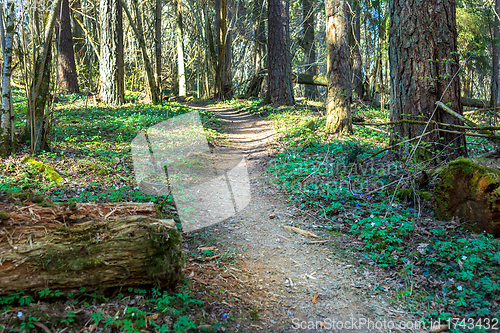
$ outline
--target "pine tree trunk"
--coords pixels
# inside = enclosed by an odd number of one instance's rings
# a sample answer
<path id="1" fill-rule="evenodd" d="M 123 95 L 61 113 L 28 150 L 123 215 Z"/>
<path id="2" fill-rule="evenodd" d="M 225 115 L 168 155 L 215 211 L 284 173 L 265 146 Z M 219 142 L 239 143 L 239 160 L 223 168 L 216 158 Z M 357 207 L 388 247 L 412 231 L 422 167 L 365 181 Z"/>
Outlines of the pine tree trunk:
<path id="1" fill-rule="evenodd" d="M 100 94 L 103 102 L 113 105 L 118 105 L 124 103 L 124 58 L 122 12 L 122 7 L 119 0 L 100 0 L 101 35 L 100 66 L 100 76 L 101 80 L 100 89 Z"/>
<path id="2" fill-rule="evenodd" d="M 218 55 L 216 78 L 216 97 L 219 99 L 229 99 L 233 97 L 232 86 L 231 63 L 231 34 L 227 27 L 228 19 L 227 0 L 217 0 L 215 4 L 216 14 L 217 45 Z"/>
<path id="3" fill-rule="evenodd" d="M 175 30 L 177 50 L 177 64 L 178 84 L 179 90 L 178 94 L 181 98 L 186 96 L 186 80 L 185 76 L 184 53 L 183 30 L 182 5 L 182 0 L 175 0 L 174 4 L 176 21 Z"/>
<path id="4" fill-rule="evenodd" d="M 15 8 L 15 0 L 10 0 L 5 3 L 6 12 L 5 27 L 3 64 L 2 88 L 0 122 L 0 157 L 5 157 L 15 151 L 14 132 L 14 118 L 12 106 L 11 84 L 12 66 L 12 49 L 14 34 Z M 5 4 L 0 4 L 1 7 Z"/>
<path id="5" fill-rule="evenodd" d="M 495 0 L 495 13 L 493 13 L 494 17 L 493 35 L 492 48 L 492 75 L 490 97 L 490 106 L 496 109 L 498 99 L 499 87 L 499 63 L 500 47 L 500 43 L 499 39 L 500 35 L 499 30 L 500 30 L 499 25 L 500 23 L 498 15 L 500 15 L 500 0 Z"/>
<path id="6" fill-rule="evenodd" d="M 61 90 L 73 93 L 78 93 L 79 89 L 75 59 L 73 45 L 73 41 L 70 16 L 69 4 L 69 0 L 62 0 L 61 4 L 60 21 L 56 28 L 56 37 L 59 43 L 58 64 L 58 75 L 59 81 L 58 86 Z"/>
<path id="7" fill-rule="evenodd" d="M 277 105 L 294 105 L 294 98 L 292 78 L 289 23 L 289 0 L 268 0 L 268 102 Z"/>
<path id="8" fill-rule="evenodd" d="M 347 0 L 329 0 L 325 1 L 326 19 L 327 59 L 328 95 L 327 104 L 327 115 L 326 126 L 330 132 L 348 133 L 352 133 L 352 123 L 350 106 L 352 97 L 348 42 L 348 7 Z"/>
<path id="9" fill-rule="evenodd" d="M 427 121 L 431 119 L 438 122 L 463 126 L 462 122 L 440 109 L 436 109 L 436 101 L 440 100 L 458 114 L 462 114 L 459 75 L 458 77 L 459 62 L 457 50 L 456 8 L 454 0 L 437 0 L 417 1 L 412 6 L 408 6 L 407 2 L 402 0 L 391 0 L 389 4 L 390 16 L 390 47 L 389 54 L 390 60 L 391 92 L 391 121 L 398 121 L 404 119 Z M 441 152 L 439 160 L 451 159 L 467 154 L 464 136 L 438 131 L 423 137 L 422 142 L 428 143 L 429 147 L 418 149 L 416 159 L 430 159 L 433 153 Z M 424 126 L 401 124 L 394 127 L 391 137 L 391 144 L 395 144 L 405 139 L 411 139 L 423 134 Z M 426 132 L 437 129 L 436 125 L 428 125 Z M 403 156 L 403 146 L 398 153 Z"/>
<path id="10" fill-rule="evenodd" d="M 302 0 L 302 6 L 303 24 L 304 36 L 301 44 L 306 60 L 307 64 L 312 64 L 316 63 L 315 29 L 315 6 L 313 0 Z M 305 88 L 305 96 L 311 99 L 316 99 L 318 96 L 318 91 L 316 86 L 306 85 Z M 317 74 L 317 65 L 313 65 L 306 68 L 305 74 L 313 76 Z"/>

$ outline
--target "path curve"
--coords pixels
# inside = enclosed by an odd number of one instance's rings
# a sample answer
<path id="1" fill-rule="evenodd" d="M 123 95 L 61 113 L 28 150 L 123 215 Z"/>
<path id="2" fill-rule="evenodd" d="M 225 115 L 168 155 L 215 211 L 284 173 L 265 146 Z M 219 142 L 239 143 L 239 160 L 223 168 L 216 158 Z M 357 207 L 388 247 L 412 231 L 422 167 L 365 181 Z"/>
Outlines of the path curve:
<path id="1" fill-rule="evenodd" d="M 287 332 L 291 331 L 306 332 L 422 332 L 422 329 L 391 329 L 391 322 L 398 328 L 402 325 L 414 325 L 415 317 L 391 303 L 397 287 L 402 285 L 398 279 L 381 269 L 375 267 L 371 261 L 364 258 L 360 262 L 351 252 L 360 242 L 348 235 L 329 234 L 319 239 L 327 242 L 310 243 L 319 240 L 300 235 L 282 227 L 291 226 L 321 234 L 321 223 L 288 204 L 285 195 L 272 181 L 272 175 L 266 174 L 267 164 L 273 162 L 275 132 L 270 121 L 256 117 L 247 112 L 238 112 L 232 109 L 189 105 L 194 109 L 204 109 L 215 113 L 223 122 L 230 143 L 228 147 L 217 147 L 214 152 L 231 149 L 246 156 L 251 186 L 251 202 L 245 209 L 229 219 L 199 232 L 200 241 L 214 245 L 222 251 L 232 250 L 238 253 L 234 266 L 252 273 L 249 277 L 253 289 L 261 292 L 254 297 L 256 304 L 266 304 L 259 311 L 259 319 L 248 323 L 240 322 L 236 331 Z M 190 245 L 187 251 L 194 252 L 199 244 Z M 337 323 L 337 329 L 328 329 L 331 323 Z M 295 329 L 300 323 L 304 329 Z M 350 330 L 346 325 L 355 326 Z"/>

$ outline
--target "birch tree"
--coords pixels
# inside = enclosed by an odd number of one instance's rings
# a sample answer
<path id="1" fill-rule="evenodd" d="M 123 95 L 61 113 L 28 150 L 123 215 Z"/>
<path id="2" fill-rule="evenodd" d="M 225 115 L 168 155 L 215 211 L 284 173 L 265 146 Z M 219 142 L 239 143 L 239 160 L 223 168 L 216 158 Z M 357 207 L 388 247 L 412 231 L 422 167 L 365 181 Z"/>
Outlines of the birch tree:
<path id="1" fill-rule="evenodd" d="M 5 22 L 5 32 L 3 37 L 2 35 L 2 43 L 4 44 L 3 65 L 2 90 L 0 122 L 0 157 L 4 157 L 14 152 L 15 148 L 14 119 L 12 104 L 11 86 L 12 64 L 12 48 L 14 32 L 15 8 L 15 0 L 9 0 L 5 2 L 6 15 Z"/>

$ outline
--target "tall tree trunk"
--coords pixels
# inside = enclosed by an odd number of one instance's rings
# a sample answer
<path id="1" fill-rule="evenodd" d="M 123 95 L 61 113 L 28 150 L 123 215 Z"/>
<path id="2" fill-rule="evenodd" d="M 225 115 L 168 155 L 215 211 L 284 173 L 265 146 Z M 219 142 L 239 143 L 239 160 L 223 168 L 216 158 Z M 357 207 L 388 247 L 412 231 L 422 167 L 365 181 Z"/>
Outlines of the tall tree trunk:
<path id="1" fill-rule="evenodd" d="M 290 43 L 289 20 L 289 0 L 268 0 L 268 94 L 267 101 L 275 105 L 292 105 L 295 103 L 294 98 L 292 78 Z"/>
<path id="2" fill-rule="evenodd" d="M 326 125 L 329 132 L 352 133 L 352 122 L 350 106 L 352 97 L 351 88 L 351 82 L 348 41 L 348 7 L 347 0 L 329 0 L 325 1 L 326 19 L 327 59 L 328 95 L 327 104 L 327 116 Z"/>
<path id="3" fill-rule="evenodd" d="M 263 0 L 253 0 L 254 9 L 253 7 L 254 21 L 254 33 L 255 37 L 254 54 L 254 75 L 259 73 L 266 68 L 266 45 L 267 43 L 265 31 L 265 27 L 263 13 L 264 13 Z"/>
<path id="4" fill-rule="evenodd" d="M 361 100 L 363 99 L 364 91 L 363 83 L 362 66 L 362 59 L 360 51 L 360 24 L 361 26 L 360 17 L 360 7 L 359 0 L 353 0 L 351 6 L 354 13 L 354 17 L 350 21 L 351 23 L 349 31 L 349 42 L 350 58 L 352 78 L 352 87 L 358 99 Z"/>
<path id="5" fill-rule="evenodd" d="M 124 103 L 124 58 L 122 12 L 122 7 L 119 0 L 100 0 L 101 37 L 100 58 L 100 75 L 101 79 L 100 90 L 101 97 L 104 102 L 113 105 L 118 105 Z"/>
<path id="6" fill-rule="evenodd" d="M 307 64 L 316 64 L 315 30 L 315 7 L 314 0 L 302 0 L 302 4 L 303 26 L 304 36 L 301 42 L 301 46 L 305 55 L 306 60 Z M 318 96 L 318 91 L 316 86 L 306 85 L 305 88 L 305 96 L 311 99 L 316 99 Z M 305 74 L 313 76 L 317 74 L 317 65 L 313 65 L 306 68 Z"/>
<path id="7" fill-rule="evenodd" d="M 215 4 L 216 10 L 216 19 L 217 41 L 218 58 L 216 76 L 216 97 L 220 99 L 230 99 L 233 95 L 232 89 L 231 60 L 231 36 L 227 26 L 228 21 L 227 0 L 217 0 Z"/>
<path id="8" fill-rule="evenodd" d="M 390 20 L 390 47 L 389 51 L 391 86 L 391 121 L 398 121 L 404 119 L 427 121 L 431 119 L 445 124 L 463 125 L 462 122 L 440 109 L 436 109 L 436 102 L 440 100 L 457 113 L 462 114 L 459 75 L 458 77 L 459 63 L 457 51 L 456 6 L 454 0 L 431 0 L 414 2 L 411 7 L 405 0 L 389 0 Z M 427 127 L 426 132 L 437 129 L 437 131 L 423 137 L 422 142 L 427 143 L 428 147 L 417 150 L 417 159 L 429 159 L 432 153 L 441 152 L 441 160 L 466 155 L 465 136 L 440 131 L 436 125 L 431 124 Z M 391 135 L 391 144 L 396 144 L 405 139 L 412 139 L 423 134 L 424 126 L 405 124 L 400 124 L 395 126 Z M 404 147 L 395 152 L 403 157 Z"/>
<path id="9" fill-rule="evenodd" d="M 178 94 L 181 98 L 186 96 L 186 83 L 185 74 L 184 53 L 183 30 L 182 5 L 182 0 L 175 0 L 174 2 L 176 21 L 175 33 L 176 37 L 178 66 L 177 65 L 178 75 L 178 84 L 179 90 Z"/>
<path id="10" fill-rule="evenodd" d="M 493 35 L 492 46 L 492 75 L 490 97 L 490 105 L 495 109 L 497 104 L 498 99 L 499 85 L 499 62 L 500 46 L 499 19 L 498 15 L 500 15 L 500 0 L 495 0 L 495 13 L 493 13 L 494 17 Z"/>
<path id="11" fill-rule="evenodd" d="M 161 94 L 162 70 L 162 0 L 156 0 L 155 25 L 155 61 L 156 77 L 156 81 L 157 91 Z"/>
<path id="12" fill-rule="evenodd" d="M 12 47 L 14 35 L 15 7 L 15 0 L 10 0 L 5 2 L 6 11 L 4 36 L 2 36 L 2 41 L 4 44 L 2 48 L 4 50 L 3 59 L 2 93 L 1 100 L 0 127 L 0 157 L 5 157 L 11 153 L 15 153 L 14 117 L 12 105 L 11 85 L 12 65 Z M 5 4 L 0 4 L 1 7 Z"/>
<path id="13" fill-rule="evenodd" d="M 69 5 L 69 0 L 62 0 L 61 4 L 60 19 L 56 28 L 56 35 L 59 43 L 58 64 L 58 69 L 59 87 L 64 91 L 75 93 L 79 92 L 79 87 L 78 83 L 76 66 L 73 46 L 73 42 Z"/>

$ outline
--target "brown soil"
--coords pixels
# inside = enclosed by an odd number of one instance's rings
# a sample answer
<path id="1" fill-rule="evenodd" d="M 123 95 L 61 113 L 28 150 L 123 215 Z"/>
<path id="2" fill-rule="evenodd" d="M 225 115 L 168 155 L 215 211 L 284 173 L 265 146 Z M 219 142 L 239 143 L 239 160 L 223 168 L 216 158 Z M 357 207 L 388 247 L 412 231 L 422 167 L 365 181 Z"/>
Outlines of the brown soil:
<path id="1" fill-rule="evenodd" d="M 337 332 L 422 331 L 422 329 L 397 329 L 409 321 L 415 322 L 418 318 L 403 308 L 396 295 L 397 289 L 404 288 L 404 282 L 394 273 L 375 267 L 375 263 L 357 251 L 361 243 L 349 235 L 327 232 L 319 218 L 296 208 L 286 200 L 286 195 L 273 182 L 273 176 L 265 171 L 276 153 L 275 134 L 270 122 L 253 116 L 248 113 L 238 113 L 231 109 L 203 107 L 216 113 L 225 123 L 231 147 L 220 147 L 215 150 L 232 149 L 246 155 L 251 185 L 251 202 L 245 209 L 229 219 L 210 227 L 185 234 L 185 248 L 188 257 L 187 278 L 192 281 L 190 286 L 197 298 L 204 300 L 205 320 L 228 321 L 222 328 L 229 332 L 247 332 L 251 331 L 274 332 L 295 331 L 300 322 L 307 332 Z M 357 329 L 328 329 L 331 322 L 354 323 Z M 315 233 L 319 238 L 306 237 L 283 227 L 292 226 Z M 371 321 L 371 327 L 361 323 Z M 385 322 L 386 329 L 380 326 Z M 396 328 L 390 330 L 392 323 Z"/>

